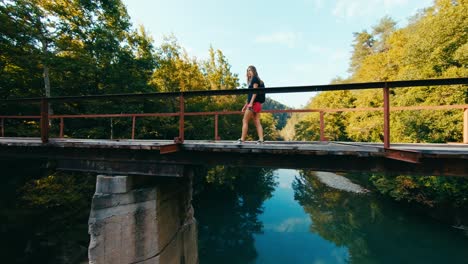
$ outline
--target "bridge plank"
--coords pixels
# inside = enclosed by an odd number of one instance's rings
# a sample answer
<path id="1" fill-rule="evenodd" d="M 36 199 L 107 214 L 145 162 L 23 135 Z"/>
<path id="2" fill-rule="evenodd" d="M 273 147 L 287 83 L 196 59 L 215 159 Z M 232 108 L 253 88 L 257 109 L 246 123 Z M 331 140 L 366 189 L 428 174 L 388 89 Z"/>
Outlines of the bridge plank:
<path id="1" fill-rule="evenodd" d="M 264 144 L 255 144 L 255 142 L 246 142 L 243 144 L 237 144 L 233 141 L 207 141 L 187 140 L 181 145 L 183 149 L 197 151 L 230 152 L 237 152 L 244 153 L 248 152 L 267 153 L 304 153 L 302 154 L 313 153 L 316 155 L 361 155 L 365 154 L 378 155 L 383 155 L 384 151 L 382 143 L 338 142 L 299 142 L 291 141 L 285 142 L 271 141 Z M 39 138 L 0 138 L 0 146 L 49 147 L 72 148 L 93 148 L 116 149 L 149 150 L 159 150 L 167 146 L 171 146 L 175 143 L 170 140 L 119 140 L 97 139 L 52 139 L 47 143 L 43 144 Z M 420 152 L 426 155 L 431 154 L 439 156 L 451 156 L 455 155 L 459 158 L 468 158 L 468 144 L 392 144 L 390 148 L 394 149 L 416 151 Z"/>
<path id="2" fill-rule="evenodd" d="M 115 173 L 120 170 L 124 173 L 150 175 L 163 174 L 157 169 L 165 164 L 194 165 L 213 165 L 222 164 L 233 166 L 250 166 L 288 168 L 308 168 L 321 171 L 375 171 L 395 173 L 411 173 L 429 175 L 440 175 L 463 176 L 468 177 L 468 144 L 391 144 L 391 150 L 397 154 L 391 156 L 381 143 L 339 142 L 277 142 L 271 141 L 258 145 L 253 142 L 247 142 L 240 145 L 233 141 L 207 141 L 187 140 L 182 144 L 176 144 L 171 140 L 117 140 L 95 139 L 57 139 L 53 138 L 47 143 L 42 143 L 40 138 L 0 138 L 0 158 L 42 158 L 59 160 L 62 168 L 68 168 L 77 170 Z M 404 155 L 399 155 L 398 150 L 415 152 L 414 158 L 409 158 Z M 168 175 L 177 175 L 176 172 Z"/>

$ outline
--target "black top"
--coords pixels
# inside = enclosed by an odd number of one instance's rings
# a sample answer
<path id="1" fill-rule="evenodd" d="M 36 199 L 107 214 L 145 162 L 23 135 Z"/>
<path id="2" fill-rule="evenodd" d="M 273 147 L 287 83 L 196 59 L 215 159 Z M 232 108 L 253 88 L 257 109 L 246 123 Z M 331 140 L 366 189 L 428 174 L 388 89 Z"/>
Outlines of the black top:
<path id="1" fill-rule="evenodd" d="M 254 89 L 254 83 L 257 83 L 259 88 L 261 84 L 260 85 L 260 80 L 257 76 L 253 76 L 249 84 L 248 89 Z M 249 93 L 248 96 L 247 103 L 250 103 L 251 99 L 253 95 Z M 258 93 L 257 96 L 258 98 Z"/>

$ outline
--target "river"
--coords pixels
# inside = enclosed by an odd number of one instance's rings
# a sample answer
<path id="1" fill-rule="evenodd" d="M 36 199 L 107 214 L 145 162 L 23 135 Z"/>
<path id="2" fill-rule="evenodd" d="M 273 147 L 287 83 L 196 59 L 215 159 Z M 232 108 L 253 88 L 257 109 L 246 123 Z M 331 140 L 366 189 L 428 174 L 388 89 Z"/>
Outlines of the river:
<path id="1" fill-rule="evenodd" d="M 220 263 L 317 263 L 468 263 L 468 231 L 428 216 L 427 211 L 417 209 L 413 206 L 394 201 L 347 181 L 341 175 L 295 170 L 221 167 L 202 169 L 196 171 L 194 181 L 193 204 L 198 225 L 198 236 L 199 259 L 201 264 Z M 54 172 L 43 162 L 29 160 L 26 167 L 24 161 L 0 162 L 4 169 L 2 176 L 3 183 L 0 187 L 0 259 L 5 263 L 87 263 L 87 246 L 89 242 L 87 227 L 90 204 L 95 184 L 95 176 L 87 174 Z"/>
<path id="2" fill-rule="evenodd" d="M 239 196 L 233 197 L 229 190 L 218 191 L 194 201 L 199 222 L 200 263 L 363 263 L 468 263 L 468 232 L 431 218 L 425 213 L 403 204 L 392 201 L 368 191 L 358 193 L 348 190 L 340 190 L 325 185 L 315 173 L 301 173 L 295 170 L 280 169 L 273 172 L 276 184 L 272 193 L 258 208 L 251 208 L 266 196 L 263 191 L 256 193 L 251 186 L 236 185 Z M 251 207 L 247 207 L 242 203 L 236 201 L 252 200 Z M 259 175 L 247 175 L 252 179 Z"/>

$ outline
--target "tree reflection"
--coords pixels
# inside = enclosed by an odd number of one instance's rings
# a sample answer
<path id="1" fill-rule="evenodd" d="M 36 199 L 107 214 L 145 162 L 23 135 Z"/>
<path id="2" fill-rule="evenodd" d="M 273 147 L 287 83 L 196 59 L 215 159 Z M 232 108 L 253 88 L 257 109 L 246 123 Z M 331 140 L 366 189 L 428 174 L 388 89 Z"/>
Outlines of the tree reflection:
<path id="1" fill-rule="evenodd" d="M 253 235 L 261 233 L 263 225 L 257 218 L 263 211 L 262 203 L 271 196 L 276 186 L 275 178 L 273 171 L 259 168 L 239 168 L 218 166 L 212 168 L 200 170 L 196 173 L 194 189 L 195 189 L 194 200 L 195 214 L 199 228 L 199 241 L 200 263 L 248 263 L 256 258 L 257 254 L 255 248 Z"/>
<path id="2" fill-rule="evenodd" d="M 0 259 L 6 263 L 76 263 L 86 258 L 89 239 L 87 232 L 87 221 L 92 196 L 95 184 L 95 177 L 87 174 L 80 173 L 71 174 L 57 173 L 47 169 L 47 162 L 36 160 L 10 160 L 0 162 L 5 173 L 0 186 L 0 234 L 2 238 L 0 244 Z"/>
<path id="3" fill-rule="evenodd" d="M 465 263 L 467 258 L 468 239 L 460 232 L 419 215 L 412 209 L 390 201 L 384 201 L 373 196 L 349 193 L 330 188 L 319 181 L 314 172 L 302 171 L 293 184 L 296 199 L 310 216 L 312 223 L 310 230 L 315 233 L 339 246 L 347 247 L 349 251 L 349 263 L 442 263 L 447 261 L 447 256 L 450 256 L 450 263 Z"/>

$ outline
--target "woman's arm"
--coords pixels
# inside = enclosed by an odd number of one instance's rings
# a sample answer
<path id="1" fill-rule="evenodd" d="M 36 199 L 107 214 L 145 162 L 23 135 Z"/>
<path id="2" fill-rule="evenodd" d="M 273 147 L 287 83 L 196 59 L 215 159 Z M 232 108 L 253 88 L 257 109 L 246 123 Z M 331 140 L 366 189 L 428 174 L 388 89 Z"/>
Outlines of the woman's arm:
<path id="1" fill-rule="evenodd" d="M 254 102 L 255 102 L 255 97 L 256 99 L 257 94 L 253 94 L 251 100 L 252 101 L 250 101 L 248 106 L 251 107 L 252 107 Z M 253 85 L 254 90 L 255 88 L 256 90 L 259 86 L 259 84 L 255 83 Z"/>

